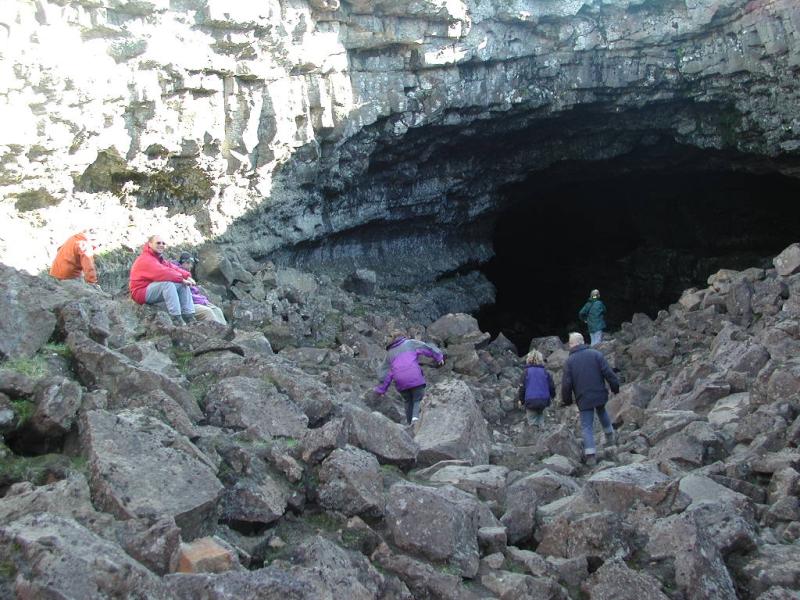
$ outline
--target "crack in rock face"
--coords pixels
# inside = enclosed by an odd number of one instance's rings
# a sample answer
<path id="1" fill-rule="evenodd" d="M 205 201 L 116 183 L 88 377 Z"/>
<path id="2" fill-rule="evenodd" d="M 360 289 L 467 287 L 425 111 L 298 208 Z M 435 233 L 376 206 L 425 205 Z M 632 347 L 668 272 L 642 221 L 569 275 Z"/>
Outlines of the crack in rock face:
<path id="1" fill-rule="evenodd" d="M 98 221 L 107 253 L 137 248 L 153 230 L 168 230 L 173 244 L 196 244 L 212 238 L 258 260 L 267 256 L 299 265 L 369 266 L 402 283 L 429 281 L 491 258 L 493 219 L 507 208 L 503 188 L 569 161 L 581 165 L 639 152 L 643 148 L 672 142 L 708 154 L 721 169 L 797 176 L 800 45 L 798 9 L 794 0 L 609 1 L 527 2 L 314 1 L 255 5 L 214 0 L 122 3 L 109 7 L 75 1 L 16 2 L 7 2 L 0 12 L 6 126 L 0 136 L 0 188 L 3 216 L 15 224 L 0 240 L 0 259 L 28 271 L 45 268 L 56 247 L 83 222 Z M 33 235 L 45 243 L 20 250 Z"/>

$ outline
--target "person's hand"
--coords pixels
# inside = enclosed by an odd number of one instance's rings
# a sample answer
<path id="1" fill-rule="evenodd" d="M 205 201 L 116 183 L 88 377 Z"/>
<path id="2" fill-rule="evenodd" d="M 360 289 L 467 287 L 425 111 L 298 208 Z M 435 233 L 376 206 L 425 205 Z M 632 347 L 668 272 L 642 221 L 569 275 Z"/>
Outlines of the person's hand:
<path id="1" fill-rule="evenodd" d="M 195 280 L 191 277 L 188 277 L 184 279 L 183 282 L 185 285 L 194 285 L 196 284 Z"/>

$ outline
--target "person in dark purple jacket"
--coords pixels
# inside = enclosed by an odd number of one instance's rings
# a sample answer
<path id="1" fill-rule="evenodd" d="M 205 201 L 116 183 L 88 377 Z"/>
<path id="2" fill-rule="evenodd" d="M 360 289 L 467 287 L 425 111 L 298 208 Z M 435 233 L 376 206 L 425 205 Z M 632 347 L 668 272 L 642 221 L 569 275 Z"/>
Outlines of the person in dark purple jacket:
<path id="1" fill-rule="evenodd" d="M 419 418 L 420 403 L 423 397 L 426 383 L 417 358 L 421 355 L 430 357 L 440 366 L 444 364 L 445 357 L 441 350 L 435 346 L 413 339 L 407 338 L 402 331 L 393 331 L 390 337 L 391 341 L 387 347 L 387 355 L 379 372 L 381 383 L 373 389 L 379 395 L 385 394 L 392 382 L 405 401 L 407 424 L 414 424 Z"/>
<path id="2" fill-rule="evenodd" d="M 526 410 L 528 424 L 533 427 L 539 428 L 544 425 L 544 409 L 548 407 L 555 396 L 555 385 L 551 375 L 544 366 L 544 360 L 541 352 L 532 349 L 526 357 L 526 364 L 520 385 L 520 402 Z"/>

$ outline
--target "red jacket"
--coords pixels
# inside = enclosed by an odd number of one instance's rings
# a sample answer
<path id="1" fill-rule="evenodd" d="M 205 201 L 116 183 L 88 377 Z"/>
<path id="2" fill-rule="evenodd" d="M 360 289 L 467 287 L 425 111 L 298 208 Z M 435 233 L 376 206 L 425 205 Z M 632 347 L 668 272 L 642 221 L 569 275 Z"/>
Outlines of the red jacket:
<path id="1" fill-rule="evenodd" d="M 84 233 L 79 233 L 70 237 L 59 249 L 50 270 L 50 275 L 60 280 L 75 279 L 82 274 L 86 282 L 92 284 L 97 283 L 97 275 L 93 257 L 94 249 Z"/>
<path id="2" fill-rule="evenodd" d="M 180 283 L 185 279 L 192 276 L 189 272 L 166 261 L 145 243 L 141 252 L 132 265 L 129 280 L 129 288 L 132 300 L 140 304 L 145 304 L 146 289 L 149 284 L 155 282 L 170 281 L 176 283 Z"/>

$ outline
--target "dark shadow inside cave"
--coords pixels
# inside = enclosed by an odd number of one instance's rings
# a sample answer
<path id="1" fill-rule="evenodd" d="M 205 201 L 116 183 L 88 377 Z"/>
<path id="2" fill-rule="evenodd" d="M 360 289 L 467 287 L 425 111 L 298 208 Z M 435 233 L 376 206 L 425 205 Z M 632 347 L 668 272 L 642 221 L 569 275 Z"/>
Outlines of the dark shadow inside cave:
<path id="1" fill-rule="evenodd" d="M 520 352 L 527 351 L 531 338 L 553 334 L 565 339 L 569 330 L 584 330 L 576 315 L 592 288 L 599 288 L 607 307 L 608 330 L 612 332 L 639 311 L 655 318 L 658 311 L 677 301 L 684 288 L 705 287 L 708 276 L 722 268 L 772 267 L 771 258 L 800 237 L 800 180 L 776 174 L 759 175 L 716 169 L 668 165 L 663 169 L 629 169 L 619 160 L 602 163 L 584 163 L 538 173 L 506 190 L 507 210 L 497 216 L 493 238 L 496 256 L 481 268 L 497 289 L 496 303 L 483 308 L 477 316 L 482 329 L 495 335 L 501 332 L 514 342 Z"/>

